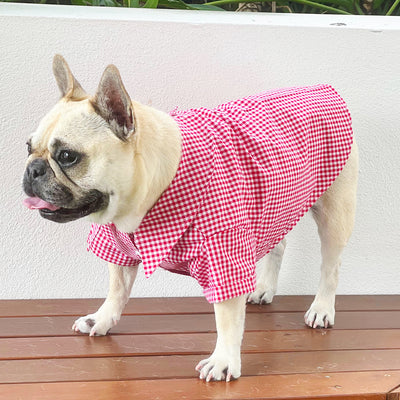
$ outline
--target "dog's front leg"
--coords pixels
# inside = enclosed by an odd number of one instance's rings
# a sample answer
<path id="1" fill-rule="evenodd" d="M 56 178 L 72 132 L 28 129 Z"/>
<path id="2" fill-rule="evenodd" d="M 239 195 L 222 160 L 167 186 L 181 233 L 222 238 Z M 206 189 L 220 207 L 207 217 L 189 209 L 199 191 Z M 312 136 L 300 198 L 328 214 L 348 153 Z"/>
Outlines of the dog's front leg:
<path id="1" fill-rule="evenodd" d="M 229 381 L 233 378 L 235 379 L 239 377 L 241 373 L 241 360 L 240 351 L 244 328 L 246 296 L 243 295 L 214 305 L 217 333 L 217 343 L 214 351 L 209 358 L 202 361 L 197 365 L 196 369 L 200 374 L 200 378 L 204 379 L 208 382 L 212 380 L 224 380 Z"/>
<path id="2" fill-rule="evenodd" d="M 130 294 L 137 272 L 137 267 L 123 267 L 110 263 L 109 266 L 110 281 L 109 286 L 109 291 L 105 301 L 96 313 L 82 317 L 75 321 L 72 328 L 75 332 L 90 333 L 90 336 L 99 335 L 106 335 L 111 328 L 116 325 L 120 318 L 124 307 L 128 301 Z"/>

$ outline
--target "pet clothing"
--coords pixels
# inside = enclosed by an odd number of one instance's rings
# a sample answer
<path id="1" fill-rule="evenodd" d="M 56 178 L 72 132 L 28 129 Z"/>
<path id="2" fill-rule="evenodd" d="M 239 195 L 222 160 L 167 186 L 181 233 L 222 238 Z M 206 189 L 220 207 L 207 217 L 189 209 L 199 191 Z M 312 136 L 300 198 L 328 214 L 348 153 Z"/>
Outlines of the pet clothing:
<path id="1" fill-rule="evenodd" d="M 212 109 L 202 108 L 170 112 L 179 127 L 182 135 L 182 156 L 175 178 L 133 233 L 119 232 L 112 223 L 105 225 L 93 224 L 88 240 L 88 248 L 103 260 L 123 266 L 132 266 L 142 262 L 147 278 L 159 267 L 194 277 L 202 287 L 206 298 L 211 304 L 255 291 L 255 262 L 268 253 L 293 227 L 335 180 L 347 161 L 352 145 L 351 117 L 343 100 L 329 84 L 307 87 L 280 89 L 226 103 Z"/>

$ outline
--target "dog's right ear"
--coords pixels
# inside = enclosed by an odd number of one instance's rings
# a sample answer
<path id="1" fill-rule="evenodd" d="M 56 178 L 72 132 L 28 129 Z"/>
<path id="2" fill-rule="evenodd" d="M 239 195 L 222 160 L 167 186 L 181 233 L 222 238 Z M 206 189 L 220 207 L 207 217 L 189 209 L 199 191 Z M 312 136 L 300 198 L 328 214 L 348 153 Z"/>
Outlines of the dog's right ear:
<path id="1" fill-rule="evenodd" d="M 108 122 L 112 130 L 117 137 L 124 141 L 134 134 L 135 130 L 135 120 L 131 100 L 124 86 L 118 69 L 113 65 L 109 65 L 105 70 L 102 76 L 96 93 L 92 100 L 92 104 L 97 113 Z"/>
<path id="2" fill-rule="evenodd" d="M 60 54 L 55 54 L 53 61 L 53 72 L 57 83 L 63 97 L 72 100 L 78 101 L 88 97 L 88 96 L 79 83 L 75 78 L 72 73 L 67 63 L 64 58 Z"/>

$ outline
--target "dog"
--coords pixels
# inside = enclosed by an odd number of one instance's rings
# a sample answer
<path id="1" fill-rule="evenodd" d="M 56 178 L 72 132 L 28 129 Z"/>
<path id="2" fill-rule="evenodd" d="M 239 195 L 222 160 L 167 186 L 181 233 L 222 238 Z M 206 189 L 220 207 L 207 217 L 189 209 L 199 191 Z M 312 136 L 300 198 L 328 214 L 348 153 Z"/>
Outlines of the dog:
<path id="1" fill-rule="evenodd" d="M 63 56 L 55 55 L 53 62 L 53 70 L 62 98 L 43 119 L 28 141 L 28 158 L 22 186 L 28 197 L 24 204 L 31 209 L 38 209 L 42 217 L 60 223 L 87 217 L 93 222 L 88 241 L 89 249 L 109 262 L 110 288 L 106 300 L 97 312 L 77 319 L 73 326 L 74 331 L 104 336 L 119 321 L 136 276 L 137 266 L 141 261 L 148 277 L 158 266 L 195 277 L 203 288 L 206 297 L 214 306 L 217 331 L 216 347 L 211 356 L 197 365 L 200 378 L 208 381 L 237 379 L 241 373 L 240 351 L 244 327 L 246 302 L 264 304 L 271 302 L 277 290 L 278 275 L 286 243 L 285 236 L 309 209 L 316 221 L 321 242 L 322 263 L 320 284 L 315 298 L 305 316 L 305 324 L 313 328 L 327 328 L 334 324 L 335 298 L 341 254 L 352 232 L 355 214 L 358 165 L 358 150 L 352 135 L 350 115 L 341 97 L 328 85 L 277 90 L 227 103 L 213 109 L 202 108 L 165 113 L 131 100 L 122 82 L 118 69 L 112 64 L 105 69 L 95 95 L 89 97 L 75 78 Z"/>

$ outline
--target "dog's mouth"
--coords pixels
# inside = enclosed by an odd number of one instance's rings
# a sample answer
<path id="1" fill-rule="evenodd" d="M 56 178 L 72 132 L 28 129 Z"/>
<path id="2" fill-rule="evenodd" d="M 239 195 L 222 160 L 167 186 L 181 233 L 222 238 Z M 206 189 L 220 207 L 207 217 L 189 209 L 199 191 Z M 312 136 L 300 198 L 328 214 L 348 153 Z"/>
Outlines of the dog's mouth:
<path id="1" fill-rule="evenodd" d="M 38 209 L 42 217 L 58 223 L 63 223 L 73 221 L 82 218 L 107 207 L 108 203 L 108 198 L 109 197 L 96 190 L 92 190 L 85 198 L 82 205 L 76 208 L 66 208 L 57 206 L 37 197 L 29 197 L 24 200 L 24 205 L 30 209 Z"/>

